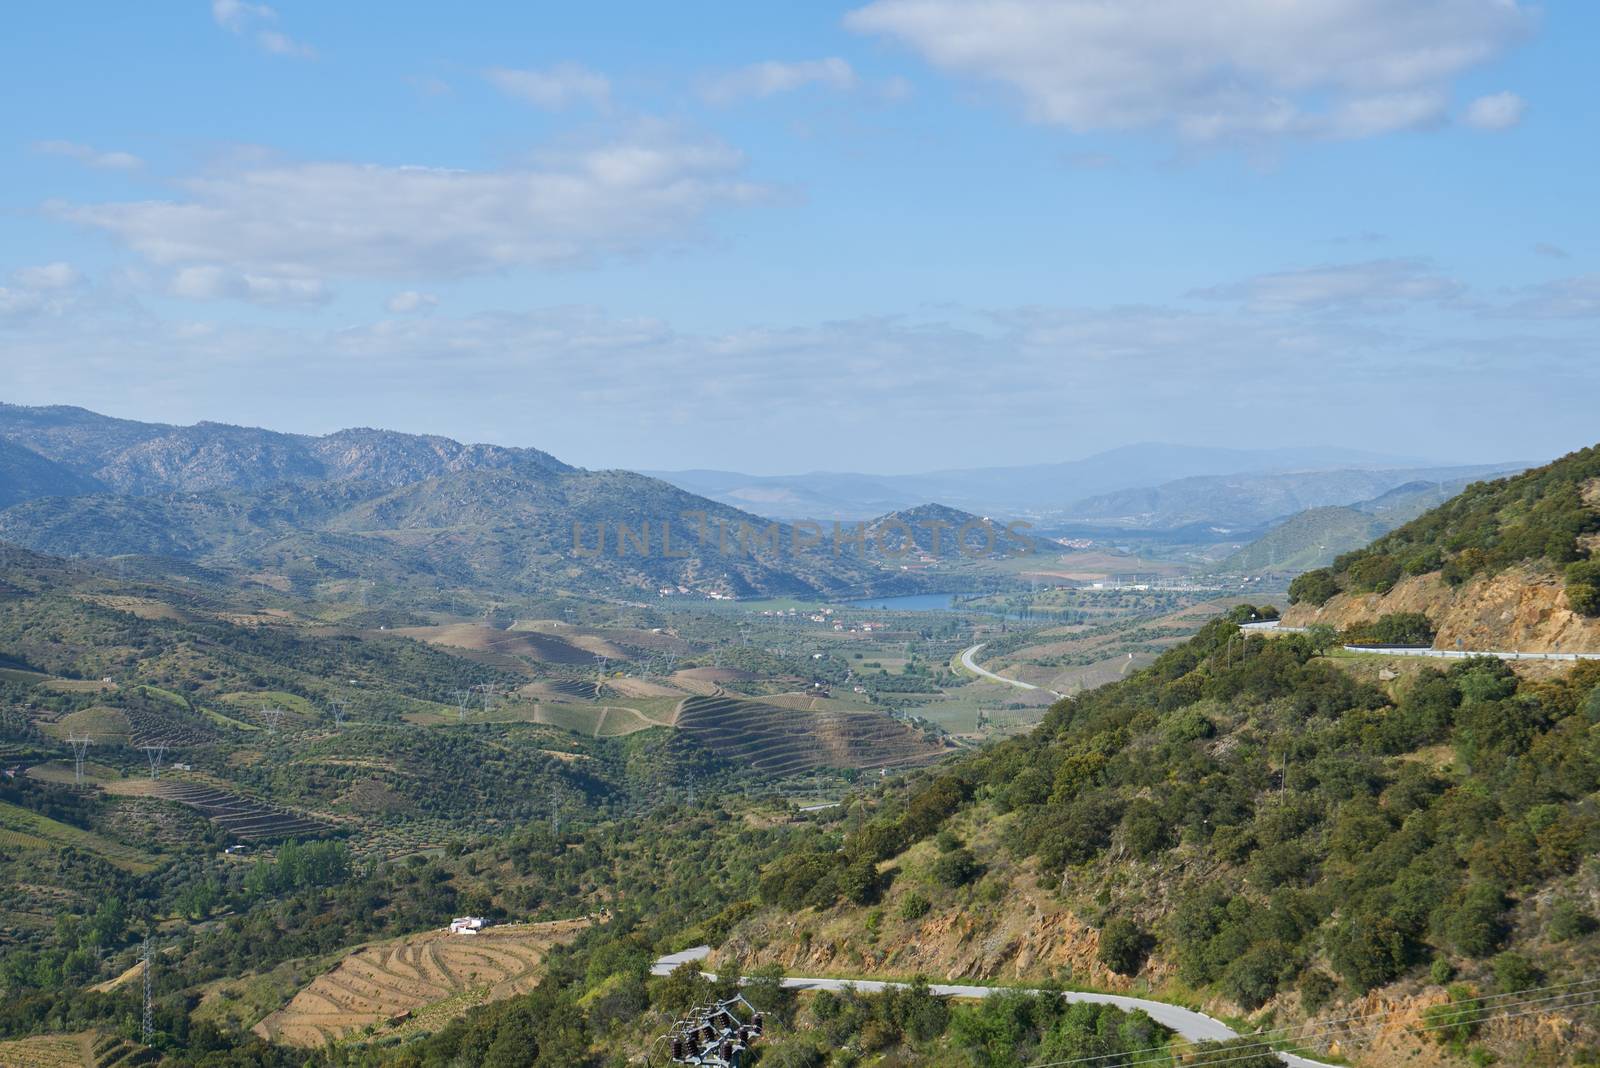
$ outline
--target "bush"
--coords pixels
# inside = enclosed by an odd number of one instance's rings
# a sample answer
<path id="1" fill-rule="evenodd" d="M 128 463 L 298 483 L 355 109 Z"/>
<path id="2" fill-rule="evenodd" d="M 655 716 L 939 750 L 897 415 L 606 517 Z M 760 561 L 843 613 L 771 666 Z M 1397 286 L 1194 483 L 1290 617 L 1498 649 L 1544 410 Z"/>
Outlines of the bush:
<path id="1" fill-rule="evenodd" d="M 953 889 L 966 885 L 979 877 L 985 869 L 967 848 L 958 848 L 938 857 L 932 865 L 931 874 L 936 883 L 944 887 Z"/>
<path id="2" fill-rule="evenodd" d="M 1337 989 L 1335 981 L 1323 971 L 1311 970 L 1306 972 L 1300 981 L 1298 988 L 1301 998 L 1302 1007 L 1307 1014 L 1315 1014 L 1331 1000 Z"/>
<path id="3" fill-rule="evenodd" d="M 1540 970 L 1523 954 L 1512 952 L 1504 952 L 1494 958 L 1491 965 L 1497 985 L 1502 993 L 1512 994 L 1538 986 L 1542 978 Z"/>
<path id="4" fill-rule="evenodd" d="M 1551 938 L 1557 941 L 1568 941 L 1591 934 L 1600 929 L 1600 924 L 1594 916 L 1584 911 L 1571 901 L 1562 901 L 1553 906 L 1547 930 Z"/>
<path id="5" fill-rule="evenodd" d="M 922 918 L 931 910 L 931 903 L 928 898 L 919 893 L 913 892 L 906 895 L 900 904 L 899 913 L 903 919 L 912 921 Z"/>
<path id="6" fill-rule="evenodd" d="M 1291 604 L 1304 603 L 1319 607 L 1341 591 L 1331 569 L 1323 568 L 1303 573 L 1292 580 L 1288 589 L 1288 599 Z"/>
<path id="7" fill-rule="evenodd" d="M 1600 561 L 1586 560 L 1569 564 L 1565 571 L 1565 590 L 1569 605 L 1573 611 L 1586 616 L 1600 616 Z"/>
<path id="8" fill-rule="evenodd" d="M 1099 961 L 1118 974 L 1133 975 L 1140 971 L 1151 947 L 1151 938 L 1131 920 L 1118 916 L 1109 921 L 1101 931 L 1097 956 Z"/>
<path id="9" fill-rule="evenodd" d="M 1346 630 L 1343 638 L 1347 643 L 1392 646 L 1431 646 L 1435 636 L 1435 628 L 1424 613 L 1407 612 L 1385 614 L 1375 621 L 1355 624 Z"/>

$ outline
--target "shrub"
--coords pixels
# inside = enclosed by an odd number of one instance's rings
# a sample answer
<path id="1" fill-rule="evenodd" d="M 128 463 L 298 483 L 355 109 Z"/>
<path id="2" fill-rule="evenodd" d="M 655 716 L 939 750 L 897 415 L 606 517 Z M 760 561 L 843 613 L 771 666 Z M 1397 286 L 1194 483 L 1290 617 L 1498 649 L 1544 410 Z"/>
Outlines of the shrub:
<path id="1" fill-rule="evenodd" d="M 931 869 L 931 875 L 939 885 L 953 889 L 963 886 L 973 881 L 981 875 L 985 869 L 967 848 L 959 848 L 936 858 Z"/>
<path id="2" fill-rule="evenodd" d="M 1324 972 L 1314 969 L 1306 972 L 1300 981 L 1298 988 L 1301 998 L 1302 1007 L 1307 1014 L 1314 1014 L 1331 1000 L 1338 986 L 1333 979 Z"/>
<path id="3" fill-rule="evenodd" d="M 1551 938 L 1557 941 L 1568 941 L 1591 934 L 1600 929 L 1600 924 L 1594 916 L 1584 911 L 1571 901 L 1557 902 L 1553 908 L 1548 926 L 1548 932 Z"/>
<path id="4" fill-rule="evenodd" d="M 1588 616 L 1600 616 L 1600 561 L 1586 560 L 1569 564 L 1565 570 L 1565 590 L 1569 605 L 1577 613 Z"/>
<path id="5" fill-rule="evenodd" d="M 1101 930 L 1097 958 L 1114 972 L 1124 975 L 1134 975 L 1141 969 L 1151 946 L 1151 938 L 1131 920 L 1121 917 L 1115 917 Z"/>
<path id="6" fill-rule="evenodd" d="M 899 913 L 903 919 L 912 921 L 922 918 L 931 910 L 931 903 L 928 898 L 919 893 L 913 892 L 907 895 L 900 904 Z"/>
<path id="7" fill-rule="evenodd" d="M 1291 583 L 1288 589 L 1288 599 L 1291 604 L 1304 603 L 1319 607 L 1341 591 L 1331 569 L 1322 568 L 1306 572 L 1296 577 Z"/>
<path id="8" fill-rule="evenodd" d="M 1493 960 L 1491 965 L 1500 992 L 1508 994 L 1526 990 L 1539 985 L 1542 977 L 1540 970 L 1523 954 L 1512 952 L 1499 953 Z"/>

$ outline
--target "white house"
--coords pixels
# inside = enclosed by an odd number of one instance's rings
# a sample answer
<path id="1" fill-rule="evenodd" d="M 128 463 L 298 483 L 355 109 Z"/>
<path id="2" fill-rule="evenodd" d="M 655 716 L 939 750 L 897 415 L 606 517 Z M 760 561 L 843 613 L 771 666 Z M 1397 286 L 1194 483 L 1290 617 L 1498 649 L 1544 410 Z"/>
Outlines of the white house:
<path id="1" fill-rule="evenodd" d="M 485 925 L 482 917 L 467 916 L 453 919 L 448 929 L 451 934 L 476 935 Z"/>

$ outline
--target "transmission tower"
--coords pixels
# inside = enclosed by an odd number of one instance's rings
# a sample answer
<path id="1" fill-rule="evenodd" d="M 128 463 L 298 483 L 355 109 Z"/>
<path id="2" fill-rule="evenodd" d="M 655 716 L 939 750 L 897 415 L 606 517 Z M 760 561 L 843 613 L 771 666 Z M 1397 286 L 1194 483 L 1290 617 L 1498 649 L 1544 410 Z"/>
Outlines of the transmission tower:
<path id="1" fill-rule="evenodd" d="M 332 703 L 332 711 L 335 723 L 336 729 L 342 729 L 346 718 L 348 706 L 348 702 L 342 699 L 335 699 Z"/>
<path id="2" fill-rule="evenodd" d="M 270 707 L 262 710 L 262 715 L 266 720 L 269 733 L 273 734 L 277 733 L 285 712 L 284 708 Z"/>
<path id="3" fill-rule="evenodd" d="M 559 790 L 556 784 L 552 782 L 550 796 L 550 812 L 552 836 L 558 838 L 560 834 Z"/>
<path id="4" fill-rule="evenodd" d="M 676 1022 L 668 1033 L 658 1038 L 657 1044 L 665 1047 L 671 1063 L 693 1065 L 703 1068 L 738 1068 L 753 1043 L 761 1037 L 764 1029 L 763 1015 L 741 996 L 736 996 L 712 1005 L 695 1007 L 688 1016 Z M 747 1017 L 748 1023 L 740 1019 L 741 1013 Z"/>
<path id="5" fill-rule="evenodd" d="M 143 944 L 143 966 L 142 970 L 143 986 L 143 1003 L 142 1038 L 145 1045 L 151 1045 L 154 1037 L 154 1027 L 152 993 L 152 965 L 151 942 L 148 933 Z"/>
<path id="6" fill-rule="evenodd" d="M 72 748 L 74 756 L 75 776 L 76 784 L 81 785 L 83 781 L 83 768 L 87 749 L 92 743 L 92 736 L 77 737 L 74 733 L 69 733 L 67 741 Z"/>
<path id="7" fill-rule="evenodd" d="M 496 684 L 491 682 L 483 684 L 482 689 L 482 711 L 486 717 L 492 711 L 496 688 Z"/>
<path id="8" fill-rule="evenodd" d="M 474 692 L 469 688 L 462 688 L 454 691 L 458 710 L 458 722 L 465 722 L 469 704 Z"/>
<path id="9" fill-rule="evenodd" d="M 159 779 L 159 771 L 169 744 L 165 741 L 145 743 L 141 747 L 146 753 L 150 769 L 150 776 L 152 780 Z"/>

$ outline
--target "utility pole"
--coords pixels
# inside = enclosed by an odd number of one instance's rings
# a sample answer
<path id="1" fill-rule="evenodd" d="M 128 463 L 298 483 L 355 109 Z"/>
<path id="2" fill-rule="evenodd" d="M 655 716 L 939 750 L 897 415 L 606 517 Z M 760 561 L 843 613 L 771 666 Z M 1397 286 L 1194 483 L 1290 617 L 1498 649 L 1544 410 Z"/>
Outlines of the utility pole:
<path id="1" fill-rule="evenodd" d="M 552 836 L 559 839 L 560 831 L 559 796 L 558 786 L 552 781 L 550 792 L 550 813 Z"/>
<path id="2" fill-rule="evenodd" d="M 75 781 L 77 785 L 81 785 L 83 781 L 83 768 L 87 749 L 92 743 L 92 736 L 79 737 L 69 732 L 67 740 L 73 751 L 75 770 Z"/>

